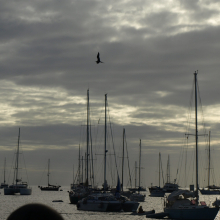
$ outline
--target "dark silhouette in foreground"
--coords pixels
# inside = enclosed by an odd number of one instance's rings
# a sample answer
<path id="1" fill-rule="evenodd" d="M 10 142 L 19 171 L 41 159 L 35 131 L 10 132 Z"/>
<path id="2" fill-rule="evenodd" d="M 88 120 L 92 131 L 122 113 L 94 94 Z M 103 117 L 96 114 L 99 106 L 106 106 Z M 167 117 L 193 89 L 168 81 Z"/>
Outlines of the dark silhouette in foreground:
<path id="1" fill-rule="evenodd" d="M 10 216 L 6 219 L 9 220 L 64 220 L 60 214 L 58 212 L 51 208 L 47 206 L 46 205 L 33 203 L 34 204 L 28 204 L 21 207 L 20 207 L 10 214 Z"/>
<path id="2" fill-rule="evenodd" d="M 104 63 L 100 60 L 100 56 L 98 51 L 97 58 L 96 64 L 97 62 L 97 64 L 102 63 Z"/>

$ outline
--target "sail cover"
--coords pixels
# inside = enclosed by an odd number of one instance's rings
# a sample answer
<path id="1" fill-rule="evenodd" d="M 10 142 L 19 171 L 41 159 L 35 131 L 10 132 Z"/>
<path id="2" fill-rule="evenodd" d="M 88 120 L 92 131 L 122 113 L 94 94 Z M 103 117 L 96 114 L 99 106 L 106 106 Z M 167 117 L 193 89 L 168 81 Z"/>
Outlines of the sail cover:
<path id="1" fill-rule="evenodd" d="M 167 200 L 170 201 L 174 201 L 179 198 L 180 194 L 181 195 L 185 198 L 184 199 L 192 197 L 193 199 L 195 196 L 195 192 L 192 192 L 188 190 L 177 190 L 179 191 L 175 191 L 168 196 Z"/>

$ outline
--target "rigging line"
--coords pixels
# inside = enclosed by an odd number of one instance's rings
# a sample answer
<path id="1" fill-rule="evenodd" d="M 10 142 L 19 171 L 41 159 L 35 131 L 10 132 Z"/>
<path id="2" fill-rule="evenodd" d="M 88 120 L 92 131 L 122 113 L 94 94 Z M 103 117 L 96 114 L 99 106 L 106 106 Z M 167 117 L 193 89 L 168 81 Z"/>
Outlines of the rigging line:
<path id="1" fill-rule="evenodd" d="M 73 184 L 76 184 L 79 173 L 79 166 L 76 173 L 76 174 L 74 178 L 74 180 Z"/>
<path id="2" fill-rule="evenodd" d="M 194 79 L 193 81 L 191 91 L 190 99 L 189 104 L 188 111 L 186 112 L 188 112 L 187 116 L 186 125 L 185 130 L 186 128 L 185 134 L 189 133 L 190 123 L 192 105 L 193 99 L 194 95 L 193 97 L 194 91 Z M 180 154 L 179 158 L 178 167 L 180 168 L 180 172 L 181 170 L 183 158 L 183 153 L 181 152 L 184 152 L 184 147 L 185 145 L 183 140 L 183 143 Z M 180 173 L 179 171 L 180 179 L 181 177 Z M 176 174 L 176 177 L 178 180 L 177 176 Z M 186 138 L 182 139 L 185 140 L 185 139 Z"/>
<path id="3" fill-rule="evenodd" d="M 193 169 L 192 173 L 194 173 L 194 161 L 193 163 L 195 155 L 195 151 L 193 149 L 193 154 L 192 152 L 191 157 L 189 162 L 189 166 L 187 167 L 191 167 L 191 164 L 193 164 Z M 186 178 L 187 178 L 187 182 L 188 181 L 190 173 L 189 171 L 188 174 Z M 193 179 L 194 175 L 192 175 L 192 179 L 191 183 L 193 183 Z"/>
<path id="4" fill-rule="evenodd" d="M 184 142 L 184 149 L 183 153 L 182 157 L 183 155 L 182 159 L 184 172 L 183 170 L 184 174 L 182 177 L 184 179 L 182 180 L 184 183 L 186 188 L 188 184 L 186 183 L 188 182 L 187 175 L 187 171 L 188 157 L 188 153 L 189 139 L 189 135 L 185 135 Z"/>
<path id="5" fill-rule="evenodd" d="M 20 147 L 21 153 L 23 158 L 24 164 L 25 169 L 27 178 L 27 183 L 29 183 L 29 181 L 27 171 L 26 165 L 25 161 L 24 156 L 22 145 L 22 142 L 20 138 Z M 21 179 L 22 179 L 22 178 L 21 177 Z"/>
<path id="6" fill-rule="evenodd" d="M 98 166 L 97 174 L 100 173 L 98 174 L 102 173 L 102 174 L 98 176 L 100 177 L 95 179 L 97 179 L 97 183 L 98 181 L 99 183 L 103 181 L 103 176 L 102 178 L 103 171 L 99 171 L 103 168 L 104 162 L 104 157 L 101 161 L 101 166 Z"/>
<path id="7" fill-rule="evenodd" d="M 190 128 L 191 114 L 193 106 L 192 106 L 194 95 L 194 90 L 195 78 L 193 81 L 191 92 L 189 105 L 188 110 L 188 112 L 186 126 L 186 133 L 189 133 Z"/>
<path id="8" fill-rule="evenodd" d="M 182 171 L 183 158 L 184 154 L 185 144 L 182 144 L 182 146 L 180 152 L 180 157 L 178 163 L 178 167 L 181 173 Z M 182 178 L 184 178 L 183 175 L 180 175 L 179 180 L 177 181 L 182 182 Z M 184 183 L 184 180 L 183 181 Z"/>
<path id="9" fill-rule="evenodd" d="M 101 129 L 99 129 L 101 125 L 100 123 L 101 117 L 99 117 L 99 119 L 97 123 L 96 135 L 95 136 L 95 152 L 98 152 L 98 148 L 96 146 L 100 146 L 101 144 L 100 145 L 101 140 L 98 141 L 99 137 L 99 135 L 98 137 L 99 131 Z M 105 104 L 103 102 L 103 107 L 102 107 L 100 112 L 99 115 L 103 115 L 104 109 Z M 103 135 L 104 137 L 104 132 L 102 133 Z"/>
<path id="10" fill-rule="evenodd" d="M 197 84 L 198 91 L 199 101 L 201 110 L 202 118 L 202 122 L 205 134 L 206 134 L 206 130 L 205 125 L 204 116 L 202 104 L 200 93 L 199 88 L 199 84 L 198 86 Z M 198 82 L 196 83 L 198 84 Z"/>
<path id="11" fill-rule="evenodd" d="M 195 81 L 193 80 L 191 91 L 190 96 L 190 98 L 188 110 L 187 113 L 188 111 L 187 117 L 185 130 L 185 134 L 188 134 L 191 126 L 189 125 L 191 125 L 190 121 L 191 123 L 191 119 L 192 105 L 193 101 L 194 87 Z M 185 141 L 183 141 L 183 147 L 181 153 L 182 151 L 181 156 L 180 169 L 181 169 L 184 157 L 184 151 L 188 151 L 185 149 L 186 143 L 185 145 Z M 185 138 L 182 140 L 186 140 Z M 182 177 L 183 179 L 183 174 Z"/>
<path id="12" fill-rule="evenodd" d="M 25 161 L 23 152 L 22 155 L 23 156 L 25 169 L 27 178 L 27 182 L 29 183 L 29 180 L 27 170 Z"/>
<path id="13" fill-rule="evenodd" d="M 110 120 L 109 110 L 108 108 L 109 122 L 110 128 L 112 140 L 113 147 L 114 155 L 116 155 L 115 153 L 115 150 L 113 137 L 112 128 L 111 124 L 112 124 Z M 116 156 L 115 157 L 115 162 L 117 174 L 119 176 L 118 168 L 117 163 Z"/>
<path id="14" fill-rule="evenodd" d="M 90 130 L 89 129 L 90 133 L 90 145 L 91 151 L 90 149 L 91 153 L 91 160 L 90 165 L 91 163 L 90 169 L 91 167 L 90 176 L 92 173 L 92 177 L 93 187 L 94 185 L 94 180 L 95 182 L 94 177 L 94 168 L 93 159 L 94 161 L 93 154 L 93 149 L 92 138 L 91 123 L 92 125 L 91 120 L 91 116 L 90 118 L 91 113 L 89 116 Z M 90 104 L 89 106 L 89 114 L 90 112 Z"/>
<path id="15" fill-rule="evenodd" d="M 177 166 L 179 169 L 180 171 L 182 169 L 182 165 L 183 161 L 182 163 L 183 159 L 184 149 L 184 145 L 183 145 L 180 150 L 180 153 L 178 162 L 178 166 Z M 179 179 L 177 178 L 178 176 L 178 172 L 176 175 L 176 179 Z M 180 182 L 180 179 L 177 181 Z M 181 179 L 181 176 L 180 177 Z"/>
<path id="16" fill-rule="evenodd" d="M 194 174 L 194 163 L 191 161 L 193 161 L 194 155 L 194 150 L 193 153 L 192 153 L 190 158 L 188 167 L 191 167 L 192 162 L 193 163 L 192 167 L 193 166 L 192 174 L 193 172 Z M 186 178 L 188 183 L 189 177 L 189 175 L 192 173 L 189 172 L 188 171 Z M 192 178 L 191 183 L 193 183 L 193 176 L 195 175 L 192 175 Z"/>
<path id="17" fill-rule="evenodd" d="M 13 165 L 15 160 L 15 153 L 14 153 L 11 166 L 8 177 L 8 185 L 9 183 L 10 176 L 11 174 L 11 170 L 13 169 Z M 13 184 L 14 182 L 14 176 L 13 178 Z"/>
<path id="18" fill-rule="evenodd" d="M 43 172 L 40 180 L 40 184 L 38 185 L 41 185 L 41 181 L 45 172 L 45 171 L 47 168 L 47 164 L 46 163 L 44 170 L 44 172 Z"/>
<path id="19" fill-rule="evenodd" d="M 93 151 L 92 138 L 92 133 L 90 128 L 90 146 L 91 150 L 90 148 L 91 155 L 90 168 L 90 177 L 92 175 L 91 179 L 93 184 L 92 183 L 93 187 L 95 183 L 94 176 L 94 165 L 93 161 L 94 161 L 93 155 Z"/>
<path id="20" fill-rule="evenodd" d="M 107 162 L 108 166 L 110 169 L 109 168 L 110 172 L 111 180 L 112 180 L 111 184 L 112 186 L 114 181 L 115 183 L 115 179 L 113 173 L 114 175 L 113 166 L 111 166 L 112 162 L 111 160 L 112 158 L 110 154 L 110 157 L 108 161 Z"/>
<path id="21" fill-rule="evenodd" d="M 130 183 L 130 187 L 132 187 L 131 175 L 130 168 L 129 159 L 128 152 L 127 143 L 126 136 L 126 132 L 125 134 L 125 139 L 126 149 L 127 157 L 128 165 L 129 173 Z"/>
<path id="22" fill-rule="evenodd" d="M 185 159 L 186 157 L 185 162 L 185 188 L 187 185 L 187 181 L 186 183 L 187 179 L 186 177 L 187 163 L 187 159 L 188 145 L 188 137 L 187 135 L 187 140 L 185 154 Z"/>
<path id="23" fill-rule="evenodd" d="M 198 92 L 200 107 L 201 114 L 202 118 L 201 116 L 202 120 L 202 124 L 201 122 L 203 129 L 204 136 L 206 147 L 208 144 L 208 136 L 206 135 L 207 131 L 206 133 L 206 128 L 204 120 L 204 116 L 202 104 L 200 93 L 199 89 L 199 85 L 197 85 L 198 89 Z M 203 154 L 201 155 L 201 153 L 199 154 L 202 156 L 199 157 L 202 157 L 202 159 L 200 161 L 202 165 L 200 166 L 203 167 L 204 167 L 203 163 L 203 159 L 205 162 L 206 160 L 207 159 L 203 158 L 204 156 Z M 203 171 L 203 174 L 202 172 L 203 176 L 205 175 Z"/>
<path id="24" fill-rule="evenodd" d="M 182 177 L 182 181 L 185 185 L 186 188 L 187 183 L 186 185 L 187 180 L 186 173 L 187 167 L 186 169 L 187 161 L 187 155 L 188 139 L 188 135 L 187 138 L 185 134 L 184 136 L 185 136 L 183 140 L 184 143 L 183 144 L 182 160 L 181 163 L 181 171 L 185 174 L 180 177 Z"/>
<path id="25" fill-rule="evenodd" d="M 217 182 L 216 180 L 214 168 L 212 168 L 211 171 L 213 181 L 213 185 L 216 181 Z M 214 167 L 213 160 L 212 162 L 211 157 L 210 155 L 211 167 Z"/>
<path id="26" fill-rule="evenodd" d="M 110 151 L 110 150 L 109 151 L 110 154 L 108 154 L 107 167 L 109 167 L 108 171 L 109 170 L 110 171 L 111 181 L 112 179 L 111 185 L 113 182 L 113 178 L 114 180 L 113 173 L 113 168 L 112 170 L 113 166 L 111 166 L 112 162 L 111 159 L 112 161 L 112 157 Z M 107 139 L 108 140 L 109 140 L 109 134 L 110 136 L 108 129 L 107 130 L 107 136 L 106 137 Z M 109 150 L 110 148 L 110 146 L 109 142 L 107 141 L 107 145 Z"/>
<path id="27" fill-rule="evenodd" d="M 159 181 L 157 173 L 158 173 L 159 173 L 160 165 L 161 164 L 158 164 L 160 163 L 160 159 L 159 159 L 159 163 L 158 162 L 157 164 L 155 173 L 154 178 L 154 182 L 158 183 L 157 182 L 159 183 Z M 157 180 L 158 178 L 158 182 Z M 157 172 L 157 171 L 158 171 L 159 172 Z"/>
<path id="28" fill-rule="evenodd" d="M 135 167 L 134 167 L 131 172 L 131 176 L 133 176 L 135 171 Z M 130 185 L 129 184 L 129 180 L 127 180 L 127 185 L 126 186 Z M 132 187 L 131 186 L 131 188 L 132 188 Z"/>
<path id="29" fill-rule="evenodd" d="M 93 148 L 92 141 L 92 137 L 91 128 L 90 130 L 90 136 L 91 144 L 90 142 L 91 146 L 91 161 L 92 159 L 91 163 L 92 163 L 91 167 L 92 171 L 91 170 L 92 174 L 93 185 L 94 187 L 94 180 L 95 182 L 94 177 L 94 168 L 93 159 L 94 161 L 93 154 Z"/>
<path id="30" fill-rule="evenodd" d="M 193 161 L 195 161 L 195 157 L 196 157 L 195 152 L 194 150 L 193 156 L 193 158 L 194 156 Z M 193 163 L 193 174 L 194 172 L 195 167 L 194 166 L 195 166 L 195 162 Z M 192 181 L 193 183 L 193 179 L 194 175 L 192 175 Z"/>

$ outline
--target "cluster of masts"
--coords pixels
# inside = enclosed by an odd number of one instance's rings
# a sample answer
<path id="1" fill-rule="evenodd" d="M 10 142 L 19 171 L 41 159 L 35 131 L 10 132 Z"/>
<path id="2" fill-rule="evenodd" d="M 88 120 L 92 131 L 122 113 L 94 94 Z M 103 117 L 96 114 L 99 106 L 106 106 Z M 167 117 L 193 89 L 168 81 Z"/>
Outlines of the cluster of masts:
<path id="1" fill-rule="evenodd" d="M 212 205 L 214 206 L 209 206 L 203 201 L 199 201 L 199 191 L 198 174 L 199 176 L 198 167 L 198 130 L 197 107 L 197 76 L 198 72 L 194 72 L 195 98 L 195 135 L 196 157 L 196 191 L 192 187 L 190 190 L 176 190 L 164 199 L 164 212 L 161 213 L 146 215 L 150 218 L 167 217 L 171 219 L 179 219 L 214 220 L 219 210 L 220 201 L 216 200 Z M 105 117 L 104 150 L 104 168 L 103 193 L 90 194 L 88 185 L 89 157 L 89 118 L 87 118 L 87 141 L 86 164 L 86 182 L 87 184 L 80 188 L 74 189 L 74 191 L 69 192 L 70 201 L 77 198 L 77 210 L 94 211 L 118 211 L 122 209 L 125 211 L 131 206 L 137 208 L 139 204 L 126 199 L 122 202 L 121 191 L 120 179 L 118 174 L 118 183 L 113 196 L 113 195 L 107 194 L 106 165 L 106 156 L 108 151 L 106 147 L 106 137 L 107 131 L 106 118 L 107 94 L 105 94 Z M 22 195 L 31 195 L 32 189 L 28 187 L 27 183 L 23 182 L 19 183 L 18 172 L 19 151 L 20 129 L 19 127 L 18 144 L 16 157 L 15 170 L 16 184 L 11 185 L 4 188 L 4 195 L 12 195 L 18 193 Z M 139 174 L 140 179 L 141 157 L 141 141 L 140 139 Z M 102 63 L 98 52 L 96 64 Z M 159 186 L 151 189 L 151 190 L 156 192 L 161 190 Z M 48 181 L 49 183 L 49 165 L 50 159 L 48 162 Z M 56 187 L 51 185 L 48 183 L 48 187 Z M 169 162 L 166 169 L 169 171 Z M 87 111 L 89 111 L 89 103 L 87 106 Z M 123 179 L 123 169 L 122 171 L 122 181 Z M 209 189 L 209 193 L 214 187 Z M 169 180 L 169 175 L 167 175 L 167 179 Z M 88 113 L 86 117 L 90 117 Z M 88 98 L 88 104 L 89 102 L 89 96 Z M 210 169 L 210 163 L 209 165 L 209 171 Z M 138 197 L 134 194 L 137 199 Z M 124 160 L 122 166 L 124 165 Z M 210 179 L 210 172 L 209 177 Z"/>

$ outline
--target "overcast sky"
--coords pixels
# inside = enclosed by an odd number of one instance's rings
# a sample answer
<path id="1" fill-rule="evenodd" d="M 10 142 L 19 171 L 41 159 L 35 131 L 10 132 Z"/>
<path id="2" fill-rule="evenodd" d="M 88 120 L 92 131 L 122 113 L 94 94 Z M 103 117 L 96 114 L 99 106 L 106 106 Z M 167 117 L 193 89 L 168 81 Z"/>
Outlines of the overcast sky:
<path id="1" fill-rule="evenodd" d="M 163 167 L 165 173 L 168 155 L 170 155 L 171 180 L 175 178 L 184 141 L 188 111 L 191 97 L 194 73 L 198 69 L 198 80 L 206 132 L 211 131 L 211 141 L 212 153 L 215 166 L 219 166 L 217 159 L 219 155 L 220 81 L 219 67 L 220 47 L 220 3 L 213 0 L 170 0 L 166 1 L 140 0 L 133 1 L 127 0 L 41 0 L 37 1 L 19 0 L 1 1 L 0 14 L 0 140 L 0 167 L 2 171 L 5 156 L 7 161 L 7 181 L 12 182 L 11 168 L 17 142 L 18 128 L 21 127 L 21 143 L 30 185 L 46 185 L 46 168 L 48 159 L 51 159 L 51 183 L 69 185 L 73 178 L 73 166 L 76 174 L 78 163 L 78 149 L 80 144 L 84 156 L 85 144 L 83 133 L 86 122 L 86 96 L 88 88 L 90 94 L 91 126 L 93 135 L 94 154 L 103 154 L 103 142 L 98 141 L 97 131 L 104 128 L 104 95 L 107 94 L 108 108 L 113 130 L 114 146 L 117 152 L 117 160 L 121 165 L 122 137 L 123 127 L 126 132 L 126 140 L 131 170 L 139 156 L 139 139 L 142 141 L 142 185 L 148 186 L 152 183 L 157 184 L 158 152 L 162 153 Z M 188 180 L 176 179 L 181 186 L 191 183 L 191 176 Z M 96 64 L 96 56 L 99 51 L 103 64 Z M 101 167 L 100 156 L 96 155 L 96 167 Z M 220 176 L 216 175 L 215 184 L 220 184 Z M 203 157 L 203 174 L 206 167 Z"/>

